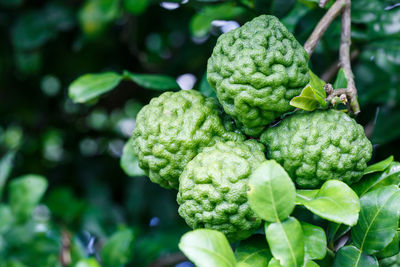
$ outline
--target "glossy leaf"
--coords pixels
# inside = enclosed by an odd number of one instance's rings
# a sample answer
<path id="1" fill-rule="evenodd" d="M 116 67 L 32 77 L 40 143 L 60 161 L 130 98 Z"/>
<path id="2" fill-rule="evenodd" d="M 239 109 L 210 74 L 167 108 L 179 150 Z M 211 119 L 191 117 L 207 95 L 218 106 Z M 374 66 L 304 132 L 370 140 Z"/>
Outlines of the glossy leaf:
<path id="1" fill-rule="evenodd" d="M 363 174 L 365 175 L 376 172 L 381 172 L 388 168 L 393 161 L 395 157 L 391 156 L 387 158 L 386 159 L 374 164 L 369 166 L 364 170 Z"/>
<path id="2" fill-rule="evenodd" d="M 353 226 L 357 223 L 360 206 L 359 200 L 355 192 L 346 184 L 338 180 L 329 180 L 323 184 L 320 190 L 312 198 L 302 197 L 297 193 L 297 201 L 315 214 L 325 219 L 338 223 L 342 223 Z"/>
<path id="3" fill-rule="evenodd" d="M 206 74 L 204 74 L 200 83 L 199 91 L 204 95 L 208 97 L 216 97 L 216 93 L 214 89 L 211 86 L 208 81 L 206 77 Z"/>
<path id="4" fill-rule="evenodd" d="M 282 267 L 282 265 L 281 265 L 279 260 L 275 258 L 273 258 L 269 261 L 268 266 L 269 267 Z"/>
<path id="5" fill-rule="evenodd" d="M 315 262 L 310 260 L 306 260 L 308 261 L 305 261 L 303 267 L 319 267 L 319 265 Z"/>
<path id="6" fill-rule="evenodd" d="M 133 73 L 128 71 L 124 71 L 123 75 L 124 79 L 128 79 L 134 82 L 140 86 L 149 89 L 165 91 L 168 90 L 179 90 L 180 88 L 175 79 L 171 77 L 165 75 L 147 74 L 141 74 Z"/>
<path id="7" fill-rule="evenodd" d="M 263 235 L 254 235 L 248 239 L 240 242 L 239 246 L 235 249 L 235 256 L 238 263 L 239 264 L 245 263 L 252 267 L 264 267 L 268 265 L 268 263 L 272 256 L 269 250 L 268 245 Z"/>
<path id="8" fill-rule="evenodd" d="M 15 156 L 15 152 L 9 152 L 3 156 L 0 161 L 0 197 L 1 197 L 3 190 L 5 184 L 11 172 L 13 165 L 13 161 Z"/>
<path id="9" fill-rule="evenodd" d="M 379 187 L 384 186 L 395 184 L 400 184 L 400 162 L 392 162 L 389 166 L 384 172 L 374 173 L 368 175 L 362 178 L 362 180 L 352 186 L 355 192 L 361 197 L 366 193 L 374 189 Z"/>
<path id="10" fill-rule="evenodd" d="M 305 248 L 305 258 L 310 260 L 317 259 L 322 259 L 324 258 L 326 254 L 327 240 L 325 233 L 323 229 L 317 226 L 303 222 L 301 222 L 301 224 L 303 232 Z"/>
<path id="11" fill-rule="evenodd" d="M 294 184 L 284 169 L 274 160 L 266 160 L 250 175 L 249 184 L 250 189 L 248 192 L 248 198 L 251 208 L 263 219 L 270 222 L 276 222 L 280 220 L 283 220 L 291 214 L 295 206 L 295 201 L 296 193 Z"/>
<path id="12" fill-rule="evenodd" d="M 120 163 L 121 167 L 127 175 L 133 177 L 144 176 L 145 174 L 143 170 L 139 167 L 139 161 L 133 150 L 133 140 L 131 137 L 126 143 L 123 149 L 123 153 L 122 154 Z"/>
<path id="13" fill-rule="evenodd" d="M 47 188 L 48 184 L 47 179 L 43 177 L 38 175 L 31 174 L 19 177 L 12 180 L 9 185 L 9 203 L 12 210 L 18 221 L 23 221 L 27 219 L 31 214 L 36 205 L 38 204 L 45 192 Z"/>
<path id="14" fill-rule="evenodd" d="M 300 109 L 308 111 L 312 111 L 316 109 L 317 108 L 319 103 L 315 97 L 312 89 L 310 85 L 307 85 L 302 91 L 300 95 L 291 99 L 290 104 L 290 105 Z"/>
<path id="15" fill-rule="evenodd" d="M 391 242 L 397 230 L 398 222 L 398 217 L 400 206 L 400 190 L 398 187 L 393 185 L 393 186 L 380 187 L 366 194 L 360 199 L 361 205 L 360 219 L 356 226 L 352 230 L 352 239 L 355 245 L 364 252 L 371 254 L 379 252 Z"/>
<path id="16" fill-rule="evenodd" d="M 339 249 L 334 260 L 333 267 L 345 267 L 343 266 L 350 267 L 379 267 L 377 259 L 373 256 L 368 255 L 363 252 L 362 252 L 357 248 L 353 246 L 346 246 Z"/>
<path id="17" fill-rule="evenodd" d="M 114 72 L 106 72 L 98 74 L 86 74 L 80 77 L 71 83 L 69 87 L 69 96 L 74 102 L 78 103 L 82 103 L 87 102 L 103 94 L 112 90 L 119 84 L 122 79 L 120 75 Z"/>
<path id="18" fill-rule="evenodd" d="M 337 75 L 336 79 L 333 85 L 333 88 L 336 89 L 343 88 L 347 88 L 347 79 L 343 68 L 340 68 Z"/>
<path id="19" fill-rule="evenodd" d="M 233 267 L 237 264 L 232 250 L 225 236 L 220 232 L 214 230 L 206 229 L 198 229 L 189 232 L 183 235 L 180 241 L 179 246 L 180 250 L 198 267 Z"/>
<path id="20" fill-rule="evenodd" d="M 279 263 L 283 266 L 294 267 L 303 265 L 304 259 L 304 245 L 302 228 L 299 222 L 294 217 L 290 217 L 285 220 L 281 222 L 272 223 L 268 225 L 265 225 L 265 231 L 267 240 L 271 251 L 273 256 L 281 262 Z"/>
<path id="21" fill-rule="evenodd" d="M 130 260 L 132 256 L 133 250 L 134 235 L 132 230 L 128 229 L 122 229 L 114 233 L 107 241 L 101 251 L 101 255 L 103 266 L 108 267 L 118 267 L 127 264 Z"/>
<path id="22" fill-rule="evenodd" d="M 309 83 L 316 99 L 320 104 L 322 107 L 326 107 L 327 106 L 327 102 L 325 101 L 326 95 L 325 89 L 324 88 L 325 82 L 322 80 L 310 70 L 309 69 L 310 81 Z"/>
<path id="23" fill-rule="evenodd" d="M 347 225 L 330 222 L 327 229 L 327 235 L 328 243 L 333 243 L 335 242 L 341 237 L 348 232 L 351 228 L 351 227 Z"/>
<path id="24" fill-rule="evenodd" d="M 384 258 L 391 257 L 399 253 L 400 251 L 399 245 L 400 243 L 400 232 L 398 231 L 397 231 L 391 242 L 382 250 L 377 254 L 375 255 L 379 258 Z"/>

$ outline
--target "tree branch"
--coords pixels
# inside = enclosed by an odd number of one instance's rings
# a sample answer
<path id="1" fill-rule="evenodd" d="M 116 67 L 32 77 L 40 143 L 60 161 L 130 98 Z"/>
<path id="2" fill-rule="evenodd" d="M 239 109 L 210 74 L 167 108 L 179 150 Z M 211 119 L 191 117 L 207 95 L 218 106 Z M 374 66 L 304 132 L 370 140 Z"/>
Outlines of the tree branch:
<path id="1" fill-rule="evenodd" d="M 320 0 L 319 5 L 321 8 L 324 8 L 325 6 L 329 0 Z"/>
<path id="2" fill-rule="evenodd" d="M 346 76 L 348 85 L 347 86 L 347 91 L 348 89 L 347 95 L 349 99 L 350 106 L 354 114 L 358 114 L 360 111 L 357 95 L 357 91 L 355 86 L 354 77 L 351 67 L 350 56 L 351 34 L 351 0 L 345 0 L 346 5 L 342 15 L 341 35 L 341 39 L 339 59 L 341 67 L 343 68 Z"/>
<path id="3" fill-rule="evenodd" d="M 309 56 L 310 58 L 315 48 L 315 47 L 318 43 L 329 26 L 332 22 L 341 12 L 345 5 L 346 0 L 337 0 L 331 7 L 319 22 L 310 36 L 304 45 L 304 47 Z"/>
<path id="4" fill-rule="evenodd" d="M 304 47 L 310 58 L 315 47 L 333 20 L 342 12 L 341 23 L 341 37 L 339 55 L 339 65 L 343 68 L 347 81 L 347 88 L 333 90 L 332 85 L 328 84 L 325 88 L 327 95 L 327 101 L 331 102 L 335 102 L 335 97 L 340 96 L 340 98 L 347 106 L 349 111 L 352 111 L 355 115 L 359 113 L 360 109 L 357 96 L 357 91 L 355 86 L 354 77 L 351 67 L 350 49 L 351 41 L 351 0 L 337 0 L 326 13 L 319 22 L 305 44 Z M 320 0 L 320 6 L 324 6 L 327 2 L 324 0 Z M 335 66 L 332 72 L 336 70 Z"/>
<path id="5" fill-rule="evenodd" d="M 338 60 L 332 64 L 321 76 L 321 79 L 327 82 L 331 81 L 335 75 L 336 75 L 340 68 L 340 61 Z M 351 52 L 350 56 L 350 60 L 353 61 L 359 56 L 360 52 L 359 50 L 355 50 Z"/>

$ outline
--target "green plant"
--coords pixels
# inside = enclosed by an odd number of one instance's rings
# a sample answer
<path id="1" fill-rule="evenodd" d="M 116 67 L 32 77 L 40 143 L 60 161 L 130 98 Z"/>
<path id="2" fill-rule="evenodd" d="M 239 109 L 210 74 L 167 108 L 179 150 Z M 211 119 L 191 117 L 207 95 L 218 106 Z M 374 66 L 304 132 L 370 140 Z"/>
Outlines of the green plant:
<path id="1" fill-rule="evenodd" d="M 333 86 L 325 82 L 307 68 L 307 54 L 276 17 L 260 16 L 242 27 L 221 36 L 209 61 L 207 77 L 226 113 L 221 113 L 207 83 L 202 82 L 201 92 L 211 97 L 206 97 L 195 91 L 166 92 L 154 99 L 138 113 L 135 130 L 131 139 L 126 143 L 121 162 L 123 169 L 131 176 L 141 175 L 140 168 L 155 182 L 166 188 L 180 188 L 177 197 L 179 213 L 191 228 L 209 228 L 195 230 L 184 235 L 178 247 L 198 266 L 342 266 L 374 266 L 399 253 L 398 229 L 400 194 L 400 169 L 392 157 L 367 167 L 372 151 L 372 147 L 363 130 L 345 111 L 351 115 L 359 113 L 359 105 L 351 69 L 348 64 L 348 42 L 344 39 L 340 56 L 342 67 Z M 242 94 L 258 105 L 272 106 L 276 102 L 283 104 L 261 120 L 258 113 L 237 95 Z M 307 53 L 311 55 L 320 36 L 320 24 L 305 45 Z M 339 1 L 332 6 L 336 16 L 343 9 L 343 20 L 349 20 L 348 5 Z M 275 72 L 271 82 L 262 75 L 245 70 L 253 66 Z M 268 85 L 275 86 L 265 99 L 257 100 L 257 93 L 249 94 Z M 79 94 L 85 95 L 93 89 L 75 81 L 69 89 L 80 88 Z M 270 57 L 275 60 L 273 66 L 264 65 L 256 61 Z M 269 42 L 266 49 L 256 49 L 258 45 L 263 44 L 266 36 Z M 113 82 L 107 90 L 97 89 L 96 97 L 114 87 Z M 268 161 L 264 158 L 261 142 L 267 147 Z M 292 60 L 286 65 L 282 54 L 289 55 Z M 252 86 L 235 86 L 243 80 Z M 236 242 L 233 254 L 228 241 Z M 287 90 L 296 92 L 279 93 L 283 87 Z M 261 220 L 265 221 L 263 229 L 258 229 Z M 280 116 L 277 126 L 270 124 Z M 103 73 L 98 77 L 107 77 L 110 73 Z M 285 50 L 285 43 L 294 46 Z M 344 104 L 347 110 L 338 111 Z M 245 103 L 243 108 L 234 106 Z M 253 139 L 263 132 L 260 139 Z M 229 72 L 230 67 L 237 71 Z M 233 61 L 236 55 L 239 61 Z M 349 38 L 345 33 L 342 38 Z"/>

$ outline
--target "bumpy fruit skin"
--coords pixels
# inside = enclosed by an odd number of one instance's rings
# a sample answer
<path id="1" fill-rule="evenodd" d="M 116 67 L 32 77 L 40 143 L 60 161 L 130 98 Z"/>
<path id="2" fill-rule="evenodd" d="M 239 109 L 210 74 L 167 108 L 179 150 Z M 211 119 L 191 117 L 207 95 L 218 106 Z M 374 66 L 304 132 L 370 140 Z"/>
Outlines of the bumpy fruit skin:
<path id="1" fill-rule="evenodd" d="M 235 119 L 238 125 L 247 135 L 258 136 L 267 125 L 282 114 L 294 109 L 289 103 L 292 98 L 299 95 L 304 86 L 309 82 L 308 67 L 308 56 L 306 52 L 294 37 L 275 16 L 262 15 L 245 24 L 241 27 L 220 36 L 208 62 L 207 73 L 207 78 L 211 86 L 216 90 L 217 96 L 225 111 Z"/>
<path id="2" fill-rule="evenodd" d="M 178 188 L 179 177 L 186 164 L 198 154 L 202 148 L 213 145 L 218 140 L 242 140 L 244 137 L 240 134 L 229 132 L 224 128 L 220 115 L 216 99 L 205 97 L 198 92 L 192 90 L 177 92 L 167 92 L 154 99 L 139 112 L 136 121 L 136 127 L 132 134 L 134 151 L 139 160 L 139 165 L 149 177 L 151 181 L 160 185 L 166 188 Z"/>
<path id="3" fill-rule="evenodd" d="M 261 162 L 265 160 L 264 150 L 264 146 L 254 140 L 242 142 L 220 142 L 213 146 L 206 148 L 193 159 L 186 167 L 180 177 L 180 181 L 179 192 L 177 196 L 177 201 L 180 206 L 178 212 L 185 220 L 188 225 L 193 228 L 210 228 L 223 232 L 231 242 L 247 238 L 260 226 L 261 220 L 253 211 L 250 207 L 247 199 L 248 183 L 249 176 Z"/>
<path id="4" fill-rule="evenodd" d="M 306 188 L 313 188 L 317 187 L 327 180 L 332 179 L 336 179 L 341 180 L 348 184 L 356 182 L 361 178 L 372 153 L 372 145 L 365 135 L 362 126 L 358 124 L 346 114 L 342 112 L 334 110 L 318 110 L 311 113 L 297 113 L 281 121 L 278 126 L 269 128 L 262 134 L 260 138 L 261 142 L 267 146 L 267 157 L 275 160 L 280 163 L 299 187 Z"/>

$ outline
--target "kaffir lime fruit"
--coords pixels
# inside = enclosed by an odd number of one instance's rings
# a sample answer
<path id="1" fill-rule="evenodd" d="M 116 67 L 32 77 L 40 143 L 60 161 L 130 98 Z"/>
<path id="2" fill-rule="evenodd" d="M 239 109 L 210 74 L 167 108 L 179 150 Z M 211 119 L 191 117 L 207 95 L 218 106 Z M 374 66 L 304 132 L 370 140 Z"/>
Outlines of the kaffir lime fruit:
<path id="1" fill-rule="evenodd" d="M 180 178 L 179 192 L 177 198 L 179 205 L 179 213 L 191 228 L 210 228 L 220 231 L 225 234 L 230 241 L 234 241 L 244 239 L 251 235 L 261 224 L 261 219 L 253 211 L 250 207 L 247 199 L 248 181 L 250 175 L 265 158 L 263 145 L 253 140 L 242 142 L 219 142 L 214 146 L 206 148 L 193 159 L 185 168 Z"/>
<path id="2" fill-rule="evenodd" d="M 207 78 L 211 86 L 216 90 L 217 96 L 226 113 L 233 117 L 245 134 L 252 136 L 258 136 L 267 125 L 283 114 L 294 109 L 289 103 L 292 98 L 299 95 L 304 87 L 309 81 L 308 68 L 308 56 L 306 52 L 294 37 L 276 17 L 267 15 L 262 15 L 245 24 L 241 27 L 221 35 L 208 62 L 207 73 Z"/>
<path id="3" fill-rule="evenodd" d="M 332 179 L 338 179 L 350 184 L 358 181 L 362 176 L 367 164 L 371 157 L 372 149 L 371 143 L 367 138 L 364 133 L 363 127 L 345 113 L 334 110 L 320 110 L 312 112 L 300 112 L 282 120 L 277 126 L 268 128 L 260 137 L 261 142 L 267 146 L 267 157 L 275 160 L 280 163 L 299 187 L 304 188 L 313 188 L 317 187 L 327 180 Z"/>
<path id="4" fill-rule="evenodd" d="M 182 91 L 176 92 L 167 92 L 155 98 L 138 113 L 135 129 L 132 136 L 133 140 L 134 151 L 139 160 L 139 165 L 145 172 L 153 182 L 161 185 L 166 188 L 178 188 L 178 182 L 180 174 L 188 162 L 192 159 L 205 147 L 213 145 L 218 140 L 241 140 L 245 137 L 237 133 L 229 132 L 225 129 L 221 119 L 217 101 L 215 99 L 206 97 L 202 95 L 197 91 L 190 90 L 186 91 Z"/>

